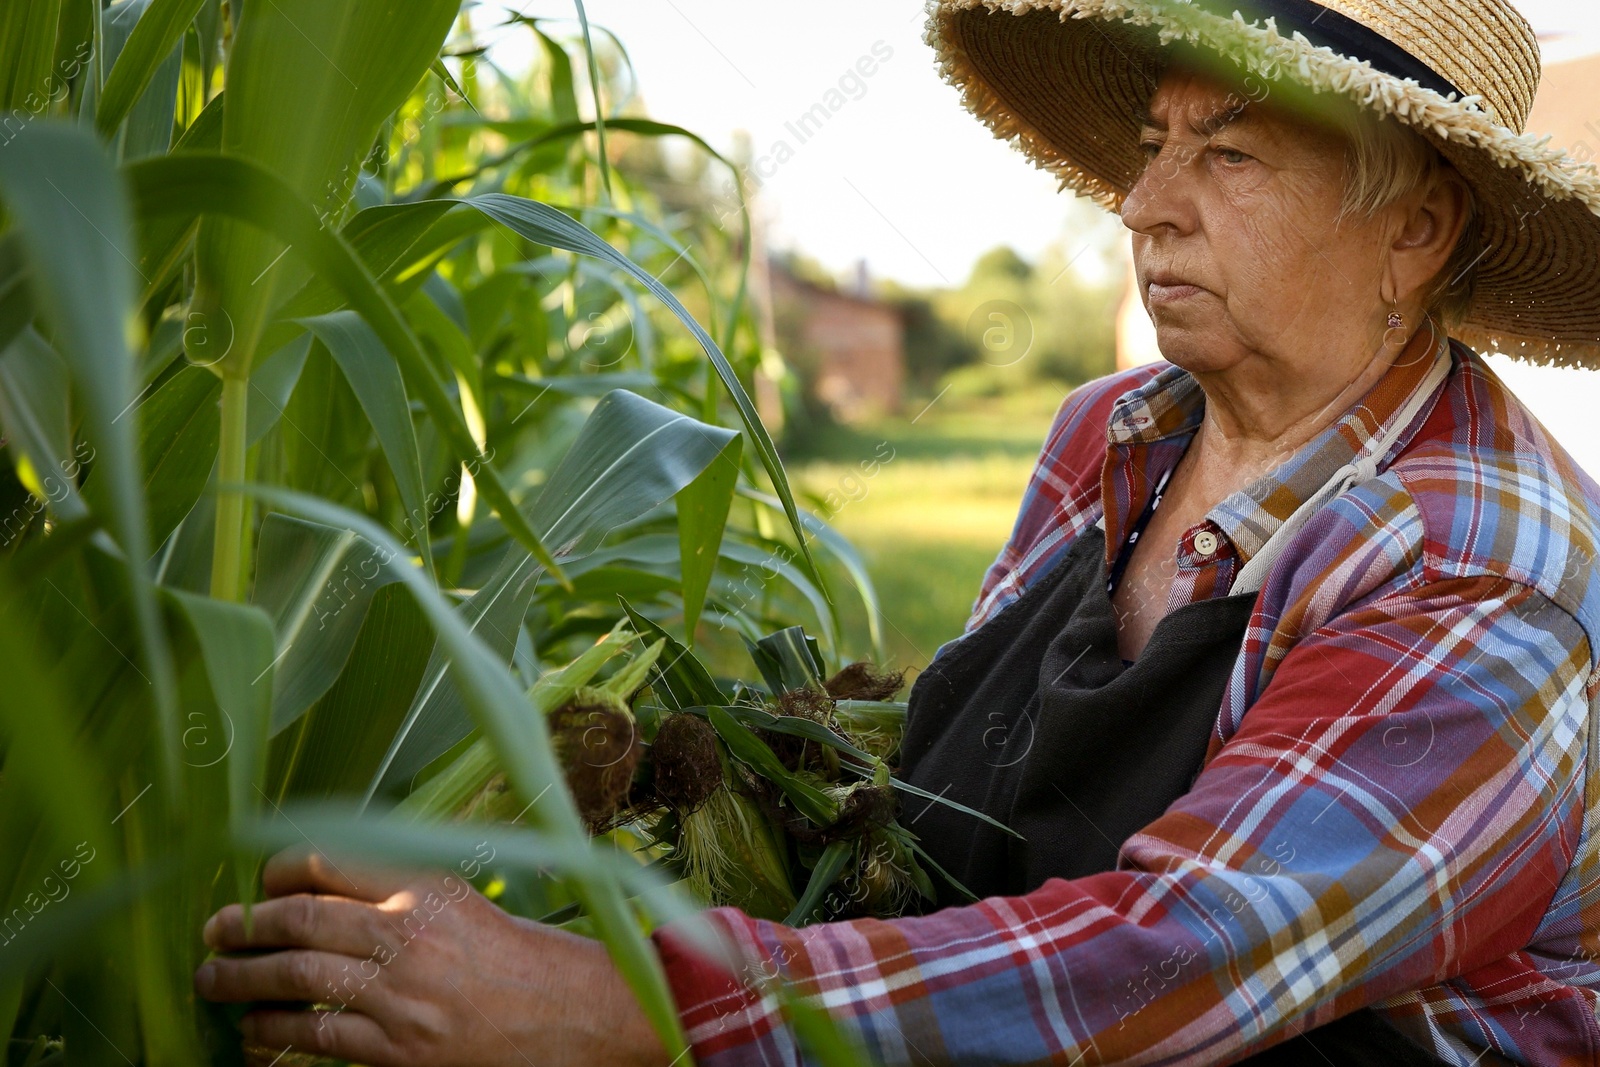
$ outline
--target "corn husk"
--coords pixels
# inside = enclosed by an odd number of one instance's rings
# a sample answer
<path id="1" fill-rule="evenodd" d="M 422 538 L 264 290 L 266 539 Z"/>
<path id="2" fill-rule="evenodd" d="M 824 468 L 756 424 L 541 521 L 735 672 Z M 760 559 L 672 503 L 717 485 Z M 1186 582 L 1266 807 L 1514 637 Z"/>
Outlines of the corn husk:
<path id="1" fill-rule="evenodd" d="M 934 898 L 933 888 L 897 823 L 898 803 L 887 760 L 897 754 L 905 707 L 888 700 L 903 684 L 903 672 L 888 672 L 864 660 L 850 663 L 823 680 L 816 644 L 794 627 L 749 645 L 767 689 L 739 683 L 733 705 L 659 708 L 659 723 L 632 810 L 647 839 L 661 846 L 689 888 L 709 905 L 735 905 L 754 915 L 800 924 L 852 915 L 892 916 L 905 913 Z M 668 647 L 675 663 L 690 653 Z M 670 694 L 681 701 L 682 685 Z"/>
<path id="2" fill-rule="evenodd" d="M 766 687 L 737 682 L 730 690 L 712 681 L 703 664 L 662 630 L 630 610 L 632 625 L 652 643 L 604 682 L 593 683 L 602 665 L 635 638 L 621 624 L 566 668 L 543 675 L 530 694 L 531 712 L 546 716 L 568 787 L 592 834 L 625 828 L 708 906 L 737 906 L 752 916 L 797 924 L 856 916 L 890 917 L 914 911 L 934 899 L 933 887 L 898 819 L 900 786 L 891 786 L 890 762 L 898 753 L 906 705 L 889 700 L 901 686 L 904 672 L 888 672 L 865 660 L 847 664 L 824 679 L 817 644 L 794 626 L 749 645 Z M 510 789 L 486 743 L 479 740 L 399 806 L 401 815 L 514 822 L 525 811 L 525 802 Z M 581 930 L 586 918 L 567 916 L 563 927 Z M 639 693 L 652 694 L 634 713 Z"/>

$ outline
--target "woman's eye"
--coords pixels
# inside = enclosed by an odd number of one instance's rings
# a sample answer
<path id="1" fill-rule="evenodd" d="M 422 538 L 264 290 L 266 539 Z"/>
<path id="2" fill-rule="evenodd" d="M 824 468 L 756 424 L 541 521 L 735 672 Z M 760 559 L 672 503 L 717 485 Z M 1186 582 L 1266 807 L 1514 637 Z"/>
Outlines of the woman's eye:
<path id="1" fill-rule="evenodd" d="M 1140 149 L 1144 155 L 1147 161 L 1153 161 L 1159 154 L 1162 147 L 1160 143 L 1152 141 L 1145 141 L 1140 143 Z"/>
<path id="2" fill-rule="evenodd" d="M 1237 165 L 1242 163 L 1251 157 L 1236 149 L 1222 148 L 1217 151 L 1219 155 L 1227 164 Z"/>

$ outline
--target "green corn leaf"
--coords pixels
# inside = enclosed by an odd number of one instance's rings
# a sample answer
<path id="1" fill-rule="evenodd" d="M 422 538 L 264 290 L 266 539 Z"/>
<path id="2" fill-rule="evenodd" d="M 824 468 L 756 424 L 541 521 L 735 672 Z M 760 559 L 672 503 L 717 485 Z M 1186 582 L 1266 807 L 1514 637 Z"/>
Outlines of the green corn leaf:
<path id="1" fill-rule="evenodd" d="M 473 464 L 477 489 L 495 510 L 511 534 L 542 563 L 557 580 L 570 589 L 566 577 L 510 497 L 496 471 L 476 447 L 459 406 L 453 403 L 416 339 L 394 305 L 342 238 L 323 228 L 308 205 L 270 175 L 244 161 L 217 156 L 178 154 L 134 163 L 126 171 L 142 216 L 217 214 L 245 221 L 278 234 L 330 281 L 377 333 L 392 356 L 399 360 L 435 422 L 457 453 Z"/>
<path id="2" fill-rule="evenodd" d="M 441 354 L 480 410 L 485 406 L 480 357 L 458 324 L 435 301 L 429 290 L 449 286 L 433 272 L 429 279 L 439 282 L 437 286 L 427 286 L 407 299 L 405 310 L 409 321 L 421 339 L 431 344 Z"/>
<path id="3" fill-rule="evenodd" d="M 611 530 L 646 513 L 678 492 L 738 438 L 733 431 L 704 424 L 631 393 L 615 389 L 603 396 L 528 510 L 543 540 L 564 558 L 588 554 Z M 437 655 L 428 668 L 417 702 L 394 740 L 368 796 L 392 790 L 466 736 L 470 723 L 460 696 L 448 682 L 444 660 Z M 513 551 L 504 558 L 492 579 L 470 599 L 463 612 L 474 627 L 508 660 L 517 629 L 533 595 L 538 573 L 531 559 Z"/>
<path id="4" fill-rule="evenodd" d="M 26 3 L 8 3 L 0 8 L 0 112 L 21 111 L 35 116 L 44 110 L 40 102 L 50 100 L 56 79 L 52 66 L 61 5 L 61 0 L 32 0 Z"/>
<path id="5" fill-rule="evenodd" d="M 27 616 L 18 583 L 5 571 L 0 569 L 0 668 L 5 674 L 7 699 L 0 701 L 0 735 L 5 751 L 5 773 L 0 782 L 10 803 L 0 809 L 0 827 L 23 821 L 29 828 L 44 826 L 55 841 L 87 841 L 98 850 L 109 848 L 113 831 L 106 812 L 115 812 L 107 789 L 108 775 L 75 728 L 82 715 L 68 703 L 58 681 L 46 671 L 54 655 L 37 639 L 33 620 Z"/>
<path id="6" fill-rule="evenodd" d="M 474 116 L 454 119 L 452 125 L 484 126 L 509 138 L 526 137 L 504 151 L 452 176 L 429 183 L 407 195 L 407 201 L 428 201 L 448 194 L 450 190 L 516 158 L 565 141 L 572 141 L 595 129 L 593 121 L 571 121 L 553 125 L 540 121 L 497 121 Z M 645 118 L 614 117 L 606 120 L 606 127 L 648 137 L 674 136 L 686 138 L 739 176 L 738 166 L 720 154 L 698 135 L 683 127 Z M 592 206 L 587 210 L 608 211 L 604 206 Z"/>
<path id="7" fill-rule="evenodd" d="M 586 838 L 568 838 L 545 829 L 481 823 L 445 825 L 363 815 L 347 804 L 329 802 L 284 804 L 279 818 L 267 817 L 245 831 L 245 840 L 270 848 L 304 844 L 309 837 L 318 847 L 367 860 L 404 865 L 444 867 L 466 873 L 487 868 L 533 872 L 548 871 L 585 883 L 617 883 L 640 895 L 639 900 L 702 947 L 714 952 L 723 947 L 703 918 L 702 907 L 674 885 L 662 868 L 642 864 L 621 850 L 593 847 Z M 477 861 L 477 868 L 461 862 Z"/>
<path id="8" fill-rule="evenodd" d="M 139 18 L 106 78 L 104 89 L 97 103 L 95 114 L 95 127 L 102 136 L 109 136 L 129 113 L 198 12 L 205 0 L 151 0 Z"/>
<path id="9" fill-rule="evenodd" d="M 628 280 L 602 265 L 583 259 L 564 264 L 559 257 L 545 256 L 508 268 L 508 270 L 543 277 L 558 269 L 575 269 L 577 283 L 592 282 L 612 290 L 624 306 L 626 330 L 592 331 L 601 335 L 601 340 L 594 347 L 598 350 L 609 344 L 612 333 L 626 337 L 628 343 L 616 345 L 619 350 L 615 359 L 609 359 L 604 351 L 597 351 L 597 365 L 609 365 L 631 352 L 635 353 L 642 367 L 654 374 L 656 359 L 656 345 L 654 328 L 633 287 Z M 590 321 L 598 319 L 604 325 L 614 308 L 597 306 L 587 311 Z"/>
<path id="10" fill-rule="evenodd" d="M 365 490 L 366 474 L 372 430 L 356 395 L 327 347 L 314 338 L 288 403 L 283 407 L 276 436 L 278 448 L 261 450 L 272 460 L 274 450 L 280 453 L 278 477 L 282 484 L 351 506 L 364 506 L 367 502 Z"/>
<path id="11" fill-rule="evenodd" d="M 591 374 L 579 374 L 544 377 L 530 377 L 512 374 L 494 376 L 488 381 L 489 388 L 502 391 L 509 395 L 526 397 L 532 401 L 551 393 L 565 396 L 598 396 L 617 388 L 636 391 L 655 387 L 658 379 L 648 372 L 600 372 Z"/>
<path id="12" fill-rule="evenodd" d="M 665 639 L 657 639 L 636 655 L 598 688 L 616 697 L 619 702 L 625 702 L 640 688 L 645 684 L 665 645 Z"/>
<path id="13" fill-rule="evenodd" d="M 757 588 L 765 586 L 767 578 L 781 577 L 809 603 L 830 646 L 836 648 L 839 642 L 836 608 L 793 560 L 793 552 L 777 541 L 751 543 L 743 537 L 734 536 L 726 539 L 721 547 L 721 555 L 727 560 L 741 564 L 737 577 L 718 582 L 719 591 L 726 590 L 723 597 L 745 609 Z M 803 658 L 797 661 L 797 675 L 804 673 Z M 814 645 L 815 638 L 805 637 L 803 642 Z M 819 661 L 821 652 L 812 649 Z M 820 669 L 808 672 L 820 675 Z"/>
<path id="14" fill-rule="evenodd" d="M 180 60 L 181 38 L 204 0 L 136 0 L 117 9 L 106 19 L 106 62 L 114 61 L 95 105 L 95 129 L 109 139 L 125 119 L 129 119 L 128 143 L 124 145 L 124 159 L 166 151 L 170 141 Z"/>
<path id="15" fill-rule="evenodd" d="M 700 137 L 687 129 L 649 119 L 616 117 L 603 120 L 608 127 L 646 137 L 683 136 L 730 170 L 737 195 L 740 224 L 740 247 L 746 251 L 740 256 L 738 288 L 728 310 L 722 341 L 723 349 L 731 347 L 747 288 L 751 239 L 750 218 L 745 199 L 743 174 L 739 167 L 718 153 Z M 517 130 L 519 124 L 477 119 L 467 121 L 480 122 L 509 137 L 532 134 L 531 139 L 516 144 L 500 154 L 452 177 L 433 182 L 409 195 L 410 200 L 425 200 L 448 193 L 451 189 L 515 158 L 536 152 L 545 146 L 576 138 L 602 123 L 573 122 L 548 129 L 541 123 L 528 124 Z M 692 257 L 687 257 L 707 288 L 714 317 L 718 303 L 704 273 Z M 618 214 L 617 209 L 603 205 L 584 208 L 605 214 Z M 713 397 L 708 391 L 706 398 L 708 420 Z M 785 489 L 779 482 L 780 496 Z M 627 52 L 616 42 L 623 55 Z"/>
<path id="16" fill-rule="evenodd" d="M 579 917 L 582 913 L 581 905 L 575 902 L 556 909 L 538 917 L 537 922 L 547 925 L 558 925 Z"/>
<path id="17" fill-rule="evenodd" d="M 225 93 L 219 92 L 206 103 L 185 129 L 172 147 L 174 151 L 216 152 L 221 150 L 222 136 L 222 127 Z M 217 0 L 208 0 L 213 4 Z"/>
<path id="18" fill-rule="evenodd" d="M 194 22 L 195 37 L 202 76 L 202 84 L 210 85 L 212 73 L 219 61 L 219 47 L 223 26 L 222 0 L 204 0 Z"/>
<path id="19" fill-rule="evenodd" d="M 775 714 L 760 708 L 731 705 L 727 707 L 728 713 L 738 721 L 750 726 L 800 737 L 831 747 L 865 761 L 870 767 L 877 762 L 876 758 L 833 731 L 823 724 L 800 716 Z"/>
<path id="20" fill-rule="evenodd" d="M 769 692 L 775 696 L 795 687 L 788 681 L 784 667 L 779 658 L 771 651 L 741 633 L 746 648 L 757 667 Z"/>
<path id="21" fill-rule="evenodd" d="M 35 314 L 31 296 L 28 290 L 28 265 L 20 234 L 14 229 L 0 235 L 0 350 L 7 348 L 23 330 L 29 326 Z"/>
<path id="22" fill-rule="evenodd" d="M 549 68 L 549 84 L 551 113 L 557 122 L 571 123 L 579 120 L 571 61 L 564 47 L 537 28 L 537 24 L 530 20 L 530 25 L 542 48 Z"/>
<path id="23" fill-rule="evenodd" d="M 777 632 L 769 633 L 757 643 L 776 657 L 791 685 L 822 685 L 822 678 L 827 672 L 827 667 L 822 662 L 822 654 L 816 643 L 816 638 L 812 637 L 797 625 L 788 625 Z"/>
<path id="24" fill-rule="evenodd" d="M 870 638 L 875 659 L 882 661 L 885 657 L 882 632 L 882 612 L 875 589 L 866 566 L 855 547 L 831 525 L 811 514 L 802 512 L 802 521 L 808 533 L 834 556 L 844 568 L 856 586 L 865 607 Z M 782 510 L 782 502 L 776 497 L 747 486 L 740 486 L 737 491 L 740 495 L 762 503 L 776 510 Z"/>
<path id="25" fill-rule="evenodd" d="M 355 393 L 375 431 L 397 485 L 408 519 L 406 525 L 409 539 L 417 546 L 427 569 L 434 569 L 419 454 L 408 400 L 399 369 L 369 325 L 353 312 L 344 311 L 298 320 L 327 347 Z"/>
<path id="26" fill-rule="evenodd" d="M 853 860 L 857 846 L 857 841 L 840 839 L 829 843 L 812 871 L 805 890 L 794 908 L 784 920 L 786 925 L 799 926 L 804 924 L 821 902 L 824 894 L 841 876 L 849 862 Z"/>
<path id="27" fill-rule="evenodd" d="M 920 846 L 912 835 L 906 834 L 903 839 L 909 848 L 921 863 L 932 869 L 971 901 L 975 903 L 981 899 L 941 866 Z"/>
<path id="28" fill-rule="evenodd" d="M 405 718 L 393 735 L 365 793 L 367 802 L 381 793 L 397 792 L 417 773 L 468 735 L 473 727 L 466 696 L 452 678 L 449 648 L 442 640 L 435 645 Z M 459 608 L 459 619 L 505 664 L 512 658 L 516 634 L 531 601 L 540 571 L 528 556 L 509 551 L 491 578 Z"/>
<path id="29" fill-rule="evenodd" d="M 582 556 L 594 550 L 607 533 L 673 497 L 723 454 L 736 432 L 702 423 L 631 392 L 614 389 L 603 396 L 590 413 L 584 427 L 529 508 L 547 538 L 562 556 Z"/>
<path id="30" fill-rule="evenodd" d="M 676 575 L 680 557 L 680 548 L 677 536 L 670 532 L 642 534 L 620 540 L 602 547 L 569 564 L 570 573 L 576 577 L 602 568 L 625 564 L 638 564 L 640 570 L 668 578 Z M 651 520 L 652 527 L 659 525 L 660 519 Z M 671 582 L 673 588 L 679 583 Z"/>
<path id="31" fill-rule="evenodd" d="M 195 635 L 218 708 L 232 729 L 227 752 L 229 819 L 238 832 L 259 809 L 264 790 L 274 651 L 273 624 L 264 611 L 251 605 L 229 603 L 170 589 L 165 595 L 184 613 Z M 242 901 L 250 901 L 254 884 L 254 868 L 241 856 L 236 859 L 237 890 Z"/>
<path id="32" fill-rule="evenodd" d="M 400 579 L 380 550 L 349 531 L 273 513 L 263 519 L 258 545 L 257 577 L 251 600 L 273 620 L 275 643 L 270 735 L 277 736 L 327 692 L 340 675 L 355 644 L 373 596 L 381 588 Z"/>
<path id="33" fill-rule="evenodd" d="M 449 281 L 434 268 L 425 271 L 419 270 L 411 273 L 424 279 L 422 287 L 432 305 L 449 320 L 452 326 L 464 335 L 470 328 L 464 299 L 455 285 Z"/>
<path id="34" fill-rule="evenodd" d="M 139 304 L 146 307 L 169 287 L 179 272 L 192 262 L 190 256 L 198 220 L 191 216 L 146 216 L 142 211 L 136 213 L 139 256 L 138 271 L 143 281 Z M 211 100 L 179 138 L 174 151 L 215 153 L 220 150 L 224 94 L 219 94 Z"/>
<path id="35" fill-rule="evenodd" d="M 480 232 L 488 223 L 477 213 L 445 199 L 415 204 L 385 204 L 364 208 L 346 223 L 341 233 L 380 281 L 391 282 L 404 272 L 472 233 Z"/>
<path id="36" fill-rule="evenodd" d="M 390 736 L 400 725 L 418 685 L 434 639 L 425 617 L 407 591 L 392 583 L 376 590 L 360 617 L 360 631 L 332 686 L 274 743 L 273 779 L 276 794 L 308 798 L 336 795 L 359 796 L 379 764 Z M 344 610 L 356 617 L 353 605 Z"/>
<path id="37" fill-rule="evenodd" d="M 619 601 L 631 625 L 648 640 L 664 640 L 663 665 L 659 660 L 652 670 L 651 679 L 658 700 L 675 712 L 695 705 L 724 704 L 729 699 L 699 659 L 658 625 L 641 614 L 623 597 L 618 596 Z"/>
<path id="38" fill-rule="evenodd" d="M 140 403 L 144 400 L 149 389 L 165 375 L 175 369 L 181 358 L 183 325 L 177 315 L 167 315 L 158 320 L 153 327 L 143 353 L 139 354 L 135 380 L 141 388 L 139 395 Z"/>
<path id="39" fill-rule="evenodd" d="M 677 510 L 684 609 L 684 632 L 691 645 L 709 584 L 719 558 L 723 535 L 739 471 L 739 457 L 742 439 L 735 437 L 715 459 L 687 486 L 677 494 Z"/>
<path id="40" fill-rule="evenodd" d="M 708 426 L 635 395 L 618 390 L 608 393 L 594 408 L 579 435 L 544 484 L 529 511 L 543 538 L 565 557 L 591 552 L 609 531 L 645 513 L 677 493 L 736 438 L 731 430 Z M 467 735 L 469 723 L 461 698 L 449 682 L 444 661 L 436 656 L 428 668 L 418 701 L 395 738 L 368 796 L 393 789 Z M 529 558 L 512 552 L 503 560 L 494 577 L 467 602 L 466 615 L 508 659 L 512 640 L 534 592 L 538 572 Z"/>
<path id="41" fill-rule="evenodd" d="M 247 443 L 253 446 L 280 421 L 307 362 L 313 339 L 310 333 L 302 333 L 299 337 L 277 348 L 258 362 L 251 374 L 249 410 L 247 422 Z"/>
<path id="42" fill-rule="evenodd" d="M 809 638 L 801 626 L 790 626 L 765 636 L 755 643 L 746 639 L 747 648 L 774 694 L 788 690 L 809 687 L 821 690 L 824 666 L 813 639 Z"/>
<path id="43" fill-rule="evenodd" d="M 908 794 L 941 804 L 952 809 L 972 816 L 1020 840 L 1025 840 L 1022 835 L 982 812 L 938 794 L 933 793 L 905 782 L 897 778 L 892 777 L 888 780 L 893 787 Z M 869 766 L 858 766 L 845 761 L 840 761 L 842 766 L 866 778 L 873 777 L 873 768 Z"/>
<path id="44" fill-rule="evenodd" d="M 606 148 L 605 129 L 606 118 L 603 112 L 601 86 L 588 20 L 582 0 L 574 0 L 579 18 L 591 90 L 591 95 L 595 108 L 595 124 L 598 146 L 597 155 L 601 177 L 601 187 L 603 198 L 608 201 L 612 198 L 610 165 Z"/>
<path id="45" fill-rule="evenodd" d="M 395 275 L 429 254 L 431 247 L 417 248 L 455 205 L 436 200 L 428 204 L 380 205 L 364 209 L 350 219 L 339 232 L 376 280 L 383 283 L 392 281 Z M 336 285 L 320 275 L 314 275 L 277 310 L 278 318 L 263 335 L 262 351 L 270 351 L 289 340 L 298 330 L 293 320 L 336 310 L 346 302 Z M 461 217 L 476 223 L 482 220 L 476 213 L 457 208 Z M 459 239 L 451 229 L 451 240 Z"/>
<path id="46" fill-rule="evenodd" d="M 275 0 L 244 5 L 230 47 L 222 151 L 265 169 L 326 218 L 338 219 L 348 201 L 360 166 L 382 124 L 427 73 L 459 10 L 459 0 Z M 238 225 L 242 220 L 215 213 L 200 225 L 197 241 L 195 310 L 209 322 L 225 315 L 234 339 L 225 365 L 249 371 L 283 267 L 276 265 L 286 246 L 299 244 L 290 233 Z"/>
<path id="47" fill-rule="evenodd" d="M 680 241 L 665 229 L 641 213 L 602 205 L 587 205 L 583 210 L 590 215 L 599 215 L 626 221 L 640 230 L 659 241 L 691 268 L 699 280 L 711 307 L 716 309 L 721 303 L 712 279 L 693 252 L 690 246 Z M 714 323 L 708 332 L 714 332 Z"/>
<path id="48" fill-rule="evenodd" d="M 729 753 L 778 785 L 800 813 L 819 826 L 830 826 L 838 817 L 839 810 L 837 801 L 786 768 L 769 746 L 736 719 L 723 706 L 711 705 L 703 709 L 707 719 L 727 746 Z"/>
<path id="49" fill-rule="evenodd" d="M 585 569 L 582 575 L 574 575 L 574 584 L 582 599 L 593 601 L 609 601 L 617 597 L 630 597 L 641 600 L 653 600 L 665 594 L 680 595 L 681 583 L 672 576 L 626 566 L 599 566 Z"/>
<path id="50" fill-rule="evenodd" d="M 213 468 L 217 453 L 220 418 L 217 403 L 222 383 L 213 373 L 193 365 L 183 365 L 146 395 L 138 407 L 141 450 L 145 469 L 143 483 L 149 508 L 150 544 L 161 544 L 198 502 Z"/>
<path id="51" fill-rule="evenodd" d="M 178 716 L 170 651 L 143 563 L 150 553 L 134 416 L 124 417 L 135 398 L 132 355 L 126 341 L 132 306 L 130 275 L 132 246 L 123 191 L 102 149 L 87 131 L 36 121 L 0 151 L 0 188 L 31 263 L 30 288 L 35 302 L 52 326 L 57 349 L 69 368 L 85 405 L 86 435 L 94 447 L 114 530 L 130 565 L 125 567 L 143 659 L 154 691 L 167 787 L 177 792 Z"/>
<path id="52" fill-rule="evenodd" d="M 588 840 L 568 790 L 546 787 L 563 779 L 544 718 L 526 714 L 526 701 L 508 669 L 470 629 L 419 569 L 403 564 L 397 568 L 405 584 L 420 603 L 448 653 L 451 673 L 466 697 L 470 711 L 492 746 L 514 789 L 528 803 L 530 823 L 574 844 Z M 686 1048 L 675 1005 L 661 965 L 629 911 L 615 881 L 580 882 L 575 893 L 584 901 L 608 949 L 672 1056 Z M 273 505 L 325 524 L 345 526 L 395 557 L 403 556 L 400 548 L 388 534 L 365 517 L 305 495 L 256 485 L 250 491 Z"/>
<path id="53" fill-rule="evenodd" d="M 28 327 L 0 352 L 0 421 L 13 449 L 22 449 L 33 466 L 39 489 L 57 515 L 67 522 L 85 518 L 88 509 L 79 495 L 75 476 L 84 455 L 74 453 L 69 422 L 67 367 L 37 332 Z M 9 540 L 13 533 L 8 525 L 0 529 L 0 541 Z"/>
<path id="54" fill-rule="evenodd" d="M 537 202 L 502 194 L 485 194 L 465 201 L 529 240 L 589 255 L 608 262 L 632 275 L 673 312 L 701 345 L 736 406 L 746 432 L 768 474 L 794 530 L 804 559 L 815 568 L 789 483 L 773 443 L 737 375 L 714 340 L 660 281 L 585 227 L 555 209 Z"/>
<path id="55" fill-rule="evenodd" d="M 477 111 L 476 105 L 467 93 L 458 83 L 445 64 L 442 58 L 437 58 L 430 66 L 430 71 L 436 75 L 444 84 L 475 112 Z"/>

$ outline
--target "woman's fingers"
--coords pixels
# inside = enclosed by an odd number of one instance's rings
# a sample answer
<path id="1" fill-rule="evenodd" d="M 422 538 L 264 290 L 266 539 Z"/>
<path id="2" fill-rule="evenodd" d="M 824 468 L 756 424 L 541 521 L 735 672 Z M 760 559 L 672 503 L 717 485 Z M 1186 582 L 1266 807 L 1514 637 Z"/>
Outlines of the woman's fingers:
<path id="1" fill-rule="evenodd" d="M 367 1014 L 380 1009 L 387 995 L 382 983 L 371 981 L 378 976 L 379 966 L 371 960 L 312 950 L 292 949 L 254 957 L 208 960 L 195 973 L 195 989 L 205 999 L 222 1002 L 273 1001 L 312 1001 L 356 1008 Z"/>
<path id="2" fill-rule="evenodd" d="M 246 934 L 243 908 L 238 904 L 227 905 L 210 918 L 203 929 L 204 943 L 217 952 L 232 952 L 250 948 L 306 948 L 364 958 L 383 951 L 392 954 L 397 937 L 392 923 L 372 904 L 337 896 L 298 893 L 258 902 L 251 907 L 251 930 Z"/>
<path id="3" fill-rule="evenodd" d="M 371 1018 L 357 1012 L 322 1012 L 256 1011 L 245 1015 L 240 1024 L 246 1040 L 280 1052 L 289 1048 L 378 1067 L 399 1063 L 401 1057 L 381 1026 Z"/>
<path id="4" fill-rule="evenodd" d="M 264 866 L 262 877 L 263 889 L 270 898 L 297 893 L 327 893 L 373 902 L 385 900 L 417 879 L 417 872 L 357 864 L 348 859 L 334 860 L 320 850 L 295 845 L 272 856 Z"/>
<path id="5" fill-rule="evenodd" d="M 253 1045 L 272 1046 L 274 1056 L 287 1046 L 377 1067 L 407 1067 L 430 1063 L 476 1063 L 524 1067 L 533 1053 L 541 1066 L 667 1062 L 664 1047 L 602 944 L 508 915 L 470 890 L 455 898 L 421 878 L 379 904 L 316 895 L 309 906 L 289 894 L 257 905 L 253 935 L 245 940 L 237 908 L 223 909 L 207 939 L 241 949 L 273 941 L 348 945 L 352 952 L 303 945 L 255 956 L 210 959 L 195 975 L 196 992 L 214 1001 L 254 1002 L 247 1034 Z M 363 925 L 369 921 L 385 927 L 394 922 L 392 953 L 376 953 L 363 942 L 354 945 L 339 939 L 386 933 Z M 287 1011 L 294 1004 L 316 1004 L 339 1011 Z"/>

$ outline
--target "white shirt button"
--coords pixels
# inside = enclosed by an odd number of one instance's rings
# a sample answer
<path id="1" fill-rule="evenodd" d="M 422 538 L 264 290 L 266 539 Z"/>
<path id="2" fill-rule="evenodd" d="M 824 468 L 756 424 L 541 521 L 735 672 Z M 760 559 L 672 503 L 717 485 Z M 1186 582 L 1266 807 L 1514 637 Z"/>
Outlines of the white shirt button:
<path id="1" fill-rule="evenodd" d="M 1209 556 L 1218 549 L 1218 538 L 1210 530 L 1202 530 L 1195 535 L 1193 544 L 1196 552 L 1204 556 Z"/>

